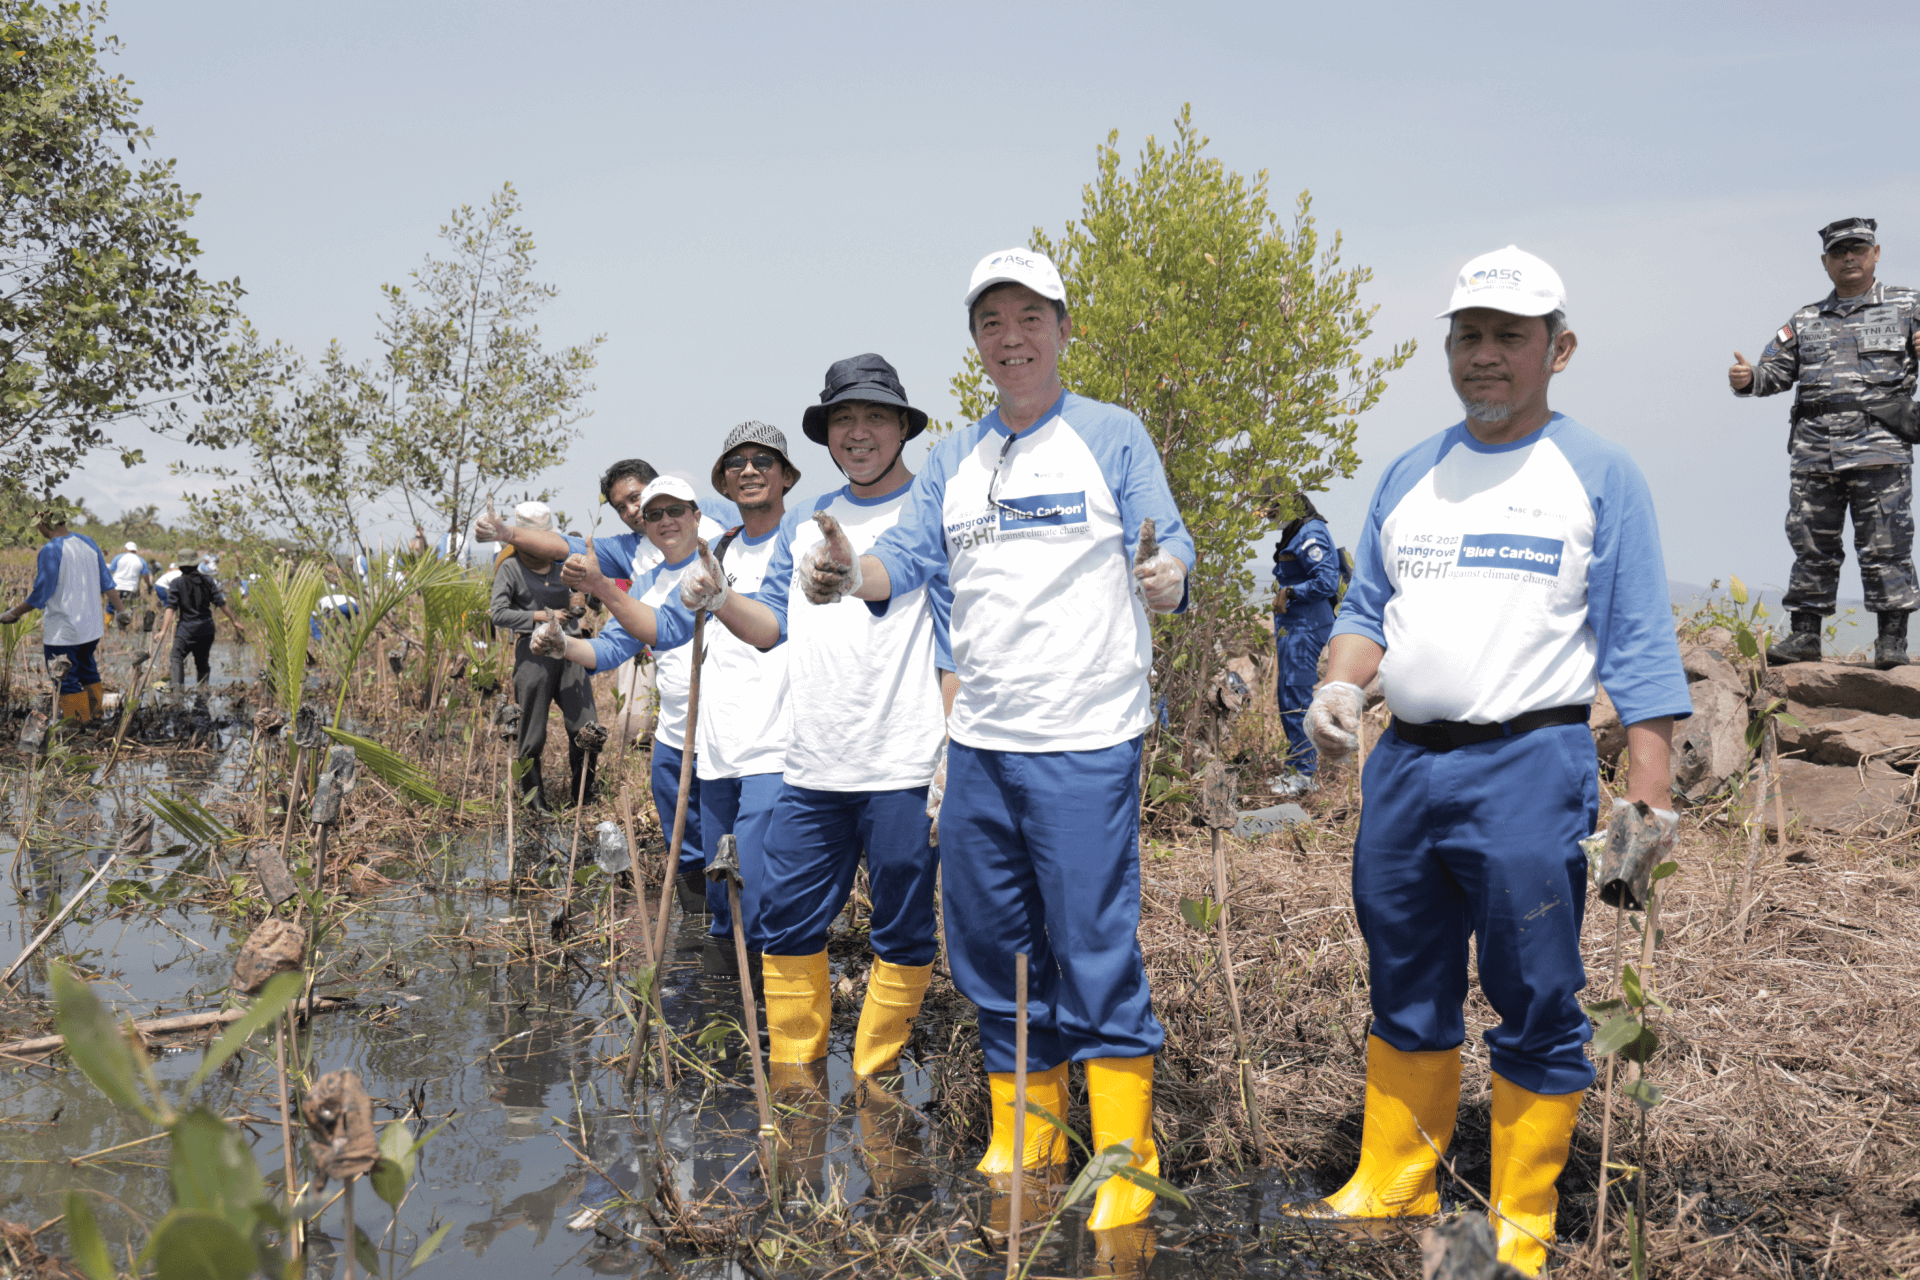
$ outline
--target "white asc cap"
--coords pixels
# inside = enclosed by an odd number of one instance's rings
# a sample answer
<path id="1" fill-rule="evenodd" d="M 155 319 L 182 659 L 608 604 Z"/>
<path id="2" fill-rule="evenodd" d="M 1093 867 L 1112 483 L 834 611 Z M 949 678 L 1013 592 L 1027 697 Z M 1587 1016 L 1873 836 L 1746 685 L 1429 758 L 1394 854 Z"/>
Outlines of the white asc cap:
<path id="1" fill-rule="evenodd" d="M 1435 318 L 1446 318 L 1461 310 L 1481 306 L 1519 316 L 1543 316 L 1566 308 L 1564 285 L 1556 271 L 1541 258 L 1511 246 L 1475 257 L 1461 268 L 1448 308 Z"/>
<path id="2" fill-rule="evenodd" d="M 550 507 L 545 503 L 530 501 L 518 504 L 514 509 L 515 523 L 519 527 L 540 531 L 552 531 L 554 526 L 553 516 Z"/>
<path id="3" fill-rule="evenodd" d="M 136 552 L 138 551 L 137 544 L 133 541 L 128 541 L 123 548 L 127 551 Z"/>
<path id="4" fill-rule="evenodd" d="M 670 496 L 684 500 L 697 506 L 697 498 L 693 486 L 686 480 L 680 477 L 661 473 L 643 489 L 640 505 L 643 511 L 654 498 L 662 496 Z"/>
<path id="5" fill-rule="evenodd" d="M 1032 289 L 1044 298 L 1065 302 L 1066 293 L 1057 268 L 1046 255 L 1032 249 L 1016 247 L 990 254 L 980 260 L 974 269 L 963 305 L 970 309 L 981 293 L 999 283 L 1017 283 Z"/>

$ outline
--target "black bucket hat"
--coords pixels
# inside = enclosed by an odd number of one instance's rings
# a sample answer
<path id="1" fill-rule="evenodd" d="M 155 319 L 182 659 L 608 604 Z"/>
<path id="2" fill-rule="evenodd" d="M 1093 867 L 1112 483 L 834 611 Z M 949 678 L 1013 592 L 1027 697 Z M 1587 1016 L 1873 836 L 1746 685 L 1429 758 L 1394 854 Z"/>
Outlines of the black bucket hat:
<path id="1" fill-rule="evenodd" d="M 894 367 L 881 356 L 869 353 L 838 361 L 829 367 L 819 404 L 808 408 L 803 417 L 803 433 L 817 444 L 826 445 L 829 411 L 832 406 L 847 401 L 864 401 L 897 407 L 903 410 L 906 426 L 902 443 L 908 442 L 927 428 L 928 414 L 911 406 Z"/>

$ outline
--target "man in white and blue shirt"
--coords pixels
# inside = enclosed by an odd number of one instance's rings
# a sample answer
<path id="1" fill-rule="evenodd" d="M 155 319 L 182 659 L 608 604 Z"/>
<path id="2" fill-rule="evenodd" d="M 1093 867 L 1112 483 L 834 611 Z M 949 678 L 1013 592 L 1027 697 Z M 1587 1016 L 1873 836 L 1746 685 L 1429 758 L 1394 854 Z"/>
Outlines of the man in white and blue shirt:
<path id="1" fill-rule="evenodd" d="M 1627 452 L 1547 406 L 1548 384 L 1574 354 L 1560 279 L 1544 261 L 1510 246 L 1467 263 L 1446 312 L 1451 376 L 1467 417 L 1394 460 L 1380 480 L 1360 540 L 1355 572 L 1331 639 L 1328 673 L 1309 710 L 1306 727 L 1323 754 L 1344 755 L 1355 748 L 1365 685 L 1377 674 L 1394 720 L 1366 761 L 1352 880 L 1356 914 L 1368 947 L 1372 1017 L 1360 1168 L 1340 1191 L 1299 1211 L 1314 1217 L 1364 1218 L 1433 1214 L 1439 1208 L 1434 1170 L 1452 1135 L 1459 1094 L 1470 937 L 1483 990 L 1502 1021 L 1485 1035 L 1493 1072 L 1491 1195 L 1501 1259 L 1537 1275 L 1553 1235 L 1557 1180 L 1593 1069 L 1584 1052 L 1592 1028 L 1578 998 L 1585 981 L 1579 947 L 1588 872 L 1580 844 L 1598 822 L 1597 762 L 1587 716 L 1602 683 L 1627 726 L 1630 765 L 1622 803 L 1645 802 L 1672 836 L 1669 754 L 1673 722 L 1692 711 L 1674 631 L 1655 512 L 1643 476 Z"/>
<path id="2" fill-rule="evenodd" d="M 976 1004 L 993 1100 L 993 1138 L 980 1168 L 993 1175 L 1065 1161 L 1065 1136 L 1043 1122 L 1028 1123 L 1025 1150 L 1013 1151 L 1015 955 L 1030 956 L 1028 1096 L 1057 1115 L 1066 1114 L 1068 1063 L 1085 1063 L 1096 1148 L 1131 1139 L 1137 1167 L 1159 1170 L 1151 1132 L 1153 1059 L 1164 1035 L 1153 1014 L 1137 936 L 1139 789 L 1142 736 L 1150 722 L 1151 612 L 1179 611 L 1194 554 L 1153 442 L 1131 412 L 1064 392 L 1058 362 L 1072 334 L 1061 277 L 1044 254 L 1012 248 L 978 263 L 964 301 L 975 346 L 1000 398 L 993 413 L 937 443 L 911 488 L 899 523 L 859 556 L 831 520 L 822 543 L 801 559 L 796 581 L 816 605 L 854 594 L 880 613 L 945 570 L 953 594 L 951 644 L 959 686 L 951 715 L 939 829 L 947 944 L 955 985 Z M 1139 1223 L 1153 1194 L 1117 1176 L 1101 1186 L 1089 1223 L 1097 1231 Z M 1142 554 L 1141 535 L 1149 519 L 1157 526 L 1158 551 Z"/>
<path id="3" fill-rule="evenodd" d="M 911 405 L 891 364 L 871 353 L 832 364 L 819 402 L 802 416 L 806 436 L 827 448 L 849 483 L 782 521 L 767 569 L 750 587 L 727 567 L 733 590 L 719 591 L 716 567 L 695 568 L 681 580 L 682 605 L 712 608 L 734 644 L 771 647 L 784 658 L 791 718 L 780 793 L 766 837 L 760 901 L 769 1048 L 777 1078 L 826 1058 L 831 1009 L 827 930 L 848 899 L 864 851 L 872 906 L 869 940 L 875 954 L 854 1045 L 855 1073 L 870 1077 L 895 1065 L 922 1002 L 938 947 L 934 902 L 938 856 L 930 838 L 928 796 L 945 740 L 942 676 L 951 681 L 947 629 L 951 601 L 944 572 L 893 602 L 883 617 L 855 599 L 823 608 L 789 607 L 798 564 L 823 536 L 814 516 L 827 513 L 860 551 L 898 524 L 914 479 L 902 456 L 906 444 L 925 429 L 928 415 Z"/>
<path id="4" fill-rule="evenodd" d="M 110 595 L 116 589 L 103 552 L 88 536 L 69 531 L 67 516 L 52 510 L 36 515 L 37 530 L 46 541 L 37 554 L 34 580 L 26 600 L 0 614 L 0 623 L 11 624 L 33 609 L 42 610 L 43 655 L 50 667 L 55 658 L 65 656 L 70 662 L 61 680 L 58 704 L 61 719 L 87 725 L 101 714 L 104 692 L 96 660 L 96 648 L 104 635 L 106 614 L 116 611 Z"/>

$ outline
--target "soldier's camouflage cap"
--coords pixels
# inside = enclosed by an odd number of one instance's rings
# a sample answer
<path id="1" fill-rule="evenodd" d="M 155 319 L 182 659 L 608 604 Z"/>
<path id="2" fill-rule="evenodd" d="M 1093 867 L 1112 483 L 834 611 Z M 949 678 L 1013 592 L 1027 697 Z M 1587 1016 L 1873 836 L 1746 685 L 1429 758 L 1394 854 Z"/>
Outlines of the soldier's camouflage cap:
<path id="1" fill-rule="evenodd" d="M 1861 240 L 1870 245 L 1876 244 L 1877 220 L 1870 218 L 1856 218 L 1839 219 L 1821 228 L 1819 233 L 1822 239 L 1823 253 L 1830 252 L 1837 243 L 1853 240 Z"/>

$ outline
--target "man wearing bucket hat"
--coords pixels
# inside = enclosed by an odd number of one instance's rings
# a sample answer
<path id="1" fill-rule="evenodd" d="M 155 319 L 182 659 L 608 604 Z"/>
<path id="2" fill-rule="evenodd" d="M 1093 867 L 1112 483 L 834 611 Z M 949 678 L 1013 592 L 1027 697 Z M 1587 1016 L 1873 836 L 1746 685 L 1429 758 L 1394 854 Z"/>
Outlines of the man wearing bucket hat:
<path id="1" fill-rule="evenodd" d="M 982 258 L 963 300 L 972 338 L 1000 400 L 992 413 L 935 445 L 896 525 L 859 555 L 829 518 L 823 542 L 799 560 L 796 583 L 815 605 L 855 595 L 883 614 L 945 570 L 953 591 L 952 647 L 958 681 L 939 822 L 947 946 L 955 985 L 975 1003 L 993 1103 L 991 1140 L 980 1169 L 996 1175 L 1065 1161 L 1066 1137 L 1048 1124 L 1028 1122 L 1024 1151 L 1014 1151 L 1015 956 L 1029 956 L 1029 1097 L 1056 1115 L 1065 1115 L 1069 1063 L 1085 1063 L 1096 1148 L 1130 1141 L 1136 1168 L 1158 1174 L 1152 1127 L 1153 1056 L 1165 1037 L 1152 1009 L 1139 944 L 1138 827 L 1142 735 L 1150 723 L 1151 613 L 1182 610 L 1193 551 L 1153 442 L 1132 413 L 1064 392 L 1058 365 L 1072 333 L 1063 282 L 1044 254 L 1018 247 Z M 1116 1176 L 1100 1186 L 1089 1224 L 1097 1231 L 1139 1223 L 1152 1205 L 1152 1191 Z M 1156 526 L 1158 544 L 1143 538 L 1148 520 Z"/>
<path id="2" fill-rule="evenodd" d="M 1592 1068 L 1584 1052 L 1592 1027 L 1577 998 L 1585 980 L 1578 946 L 1588 877 L 1580 844 L 1598 820 L 1597 763 L 1587 721 L 1597 682 L 1604 684 L 1628 730 L 1630 766 L 1622 805 L 1645 802 L 1671 835 L 1669 752 L 1673 721 L 1692 711 L 1674 633 L 1655 514 L 1643 477 L 1628 453 L 1548 406 L 1548 384 L 1575 353 L 1560 278 L 1543 260 L 1509 245 L 1464 266 L 1447 309 L 1449 370 L 1466 419 L 1395 459 L 1378 484 L 1362 534 L 1353 578 L 1331 638 L 1328 675 L 1309 708 L 1306 726 L 1320 752 L 1337 757 L 1355 750 L 1365 684 L 1378 673 L 1393 723 L 1366 761 L 1352 877 L 1356 914 L 1369 950 L 1372 1019 L 1359 1170 L 1336 1194 L 1295 1211 L 1315 1217 L 1372 1218 L 1437 1212 L 1435 1169 L 1453 1130 L 1460 1089 L 1468 940 L 1473 937 L 1482 987 L 1502 1022 L 1485 1034 L 1492 1066 L 1492 1203 L 1501 1259 L 1537 1275 L 1553 1237 L 1558 1178 Z"/>
<path id="3" fill-rule="evenodd" d="M 789 732 L 787 654 L 784 648 L 759 649 L 723 627 L 707 626 L 696 761 L 700 784 L 702 833 L 709 851 L 717 850 L 720 836 L 734 834 L 743 884 L 740 923 L 750 955 L 761 953 L 764 850 L 775 803 L 780 793 Z M 692 563 L 662 607 L 662 631 L 683 628 L 690 638 L 693 616 L 681 604 L 689 581 L 716 564 L 725 575 L 726 586 L 744 595 L 761 590 L 777 550 L 787 495 L 802 473 L 790 462 L 785 434 L 767 423 L 746 420 L 729 430 L 712 470 L 712 485 L 738 506 L 743 521 Z M 713 919 L 703 955 L 709 972 L 737 972 L 730 907 L 722 885 L 714 884 Z"/>
<path id="4" fill-rule="evenodd" d="M 61 680 L 58 704 L 62 719 L 85 725 L 101 714 L 104 693 L 97 666 L 96 649 L 105 632 L 105 615 L 114 608 L 108 601 L 115 586 L 103 553 L 87 535 L 70 532 L 66 513 L 53 509 L 36 514 L 36 528 L 45 542 L 37 553 L 35 579 L 25 600 L 0 614 L 0 623 L 12 624 L 32 609 L 43 610 L 41 623 L 44 658 L 50 666 L 54 658 L 64 656 L 70 661 Z"/>
<path id="5" fill-rule="evenodd" d="M 201 569 L 202 557 L 196 549 L 178 551 L 174 563 L 178 572 L 168 591 L 167 606 L 177 613 L 169 670 L 172 688 L 185 693 L 185 663 L 190 656 L 195 665 L 197 685 L 206 686 L 210 677 L 210 654 L 216 635 L 212 610 L 218 608 L 225 613 L 238 639 L 245 641 L 244 629 L 233 612 L 222 588 L 214 577 Z"/>
<path id="6" fill-rule="evenodd" d="M 1920 409 L 1913 400 L 1920 359 L 1920 291 L 1877 282 L 1877 220 L 1844 218 L 1821 228 L 1822 264 L 1835 287 L 1822 301 L 1804 306 L 1769 340 L 1756 366 L 1736 352 L 1728 377 L 1735 396 L 1767 396 L 1799 387 L 1790 415 L 1790 501 L 1785 529 L 1796 558 L 1783 603 L 1789 612 L 1791 633 L 1767 651 L 1774 664 L 1819 660 L 1824 619 L 1835 612 L 1846 515 L 1851 508 L 1866 606 L 1878 619 L 1874 666 L 1885 670 L 1908 663 L 1908 619 L 1920 603 L 1913 556 L 1912 444 L 1920 441 Z"/>
<path id="7" fill-rule="evenodd" d="M 945 635 L 951 602 L 943 572 L 879 617 L 858 601 L 789 611 L 795 567 L 823 537 L 818 523 L 795 512 L 782 525 L 757 599 L 722 589 L 715 565 L 698 566 L 681 580 L 683 604 L 711 608 L 740 644 L 785 644 L 792 723 L 781 788 L 766 843 L 761 919 L 771 1060 L 777 1069 L 818 1065 L 827 1054 L 832 991 L 826 945 L 829 925 L 846 903 L 864 849 L 872 900 L 870 941 L 875 954 L 854 1046 L 855 1073 L 868 1077 L 894 1067 L 921 1005 L 937 950 L 934 891 L 937 862 L 927 801 L 944 740 L 943 674 L 952 670 Z M 830 515 L 857 549 L 865 549 L 899 521 L 913 477 L 902 456 L 905 445 L 927 428 L 927 414 L 911 405 L 892 365 L 869 353 L 833 363 L 819 401 L 802 415 L 805 435 L 828 450 L 849 483 L 815 501 L 805 515 Z"/>

